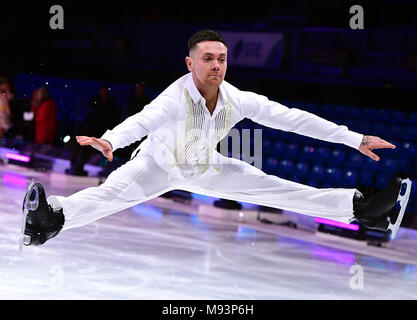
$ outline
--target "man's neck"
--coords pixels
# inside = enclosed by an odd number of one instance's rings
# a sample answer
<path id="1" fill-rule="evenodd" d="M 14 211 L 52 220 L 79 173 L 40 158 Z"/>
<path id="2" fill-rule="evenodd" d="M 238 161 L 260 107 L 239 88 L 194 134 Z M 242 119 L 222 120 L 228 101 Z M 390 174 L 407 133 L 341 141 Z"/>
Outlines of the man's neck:
<path id="1" fill-rule="evenodd" d="M 193 79 L 196 86 L 198 90 L 206 102 L 206 106 L 211 115 L 212 115 L 216 106 L 217 102 L 219 89 L 218 87 L 206 86 L 197 80 L 193 74 Z"/>

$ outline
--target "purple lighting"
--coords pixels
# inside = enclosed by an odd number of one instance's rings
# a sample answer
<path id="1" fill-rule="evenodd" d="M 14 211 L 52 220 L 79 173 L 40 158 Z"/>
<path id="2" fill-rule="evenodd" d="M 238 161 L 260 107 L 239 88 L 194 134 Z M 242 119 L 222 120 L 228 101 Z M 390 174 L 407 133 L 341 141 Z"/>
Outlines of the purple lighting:
<path id="1" fill-rule="evenodd" d="M 30 157 L 28 156 L 18 154 L 10 153 L 6 153 L 5 156 L 6 158 L 10 159 L 27 163 L 30 161 Z"/>
<path id="2" fill-rule="evenodd" d="M 358 226 L 360 225 L 352 224 L 348 224 L 331 220 L 321 218 L 317 218 L 314 220 L 318 223 L 334 226 L 351 230 L 358 231 L 360 227 Z"/>
<path id="3" fill-rule="evenodd" d="M 322 258 L 326 260 L 332 260 L 346 265 L 351 266 L 355 263 L 355 255 L 349 252 L 341 251 L 333 249 L 327 249 L 323 247 L 316 245 L 315 244 L 312 250 L 312 254 L 318 257 Z"/>
<path id="4" fill-rule="evenodd" d="M 26 176 L 21 176 L 21 175 L 6 173 L 6 171 L 3 175 L 3 183 L 11 185 L 24 186 L 28 185 L 27 184 L 27 180 Z"/>

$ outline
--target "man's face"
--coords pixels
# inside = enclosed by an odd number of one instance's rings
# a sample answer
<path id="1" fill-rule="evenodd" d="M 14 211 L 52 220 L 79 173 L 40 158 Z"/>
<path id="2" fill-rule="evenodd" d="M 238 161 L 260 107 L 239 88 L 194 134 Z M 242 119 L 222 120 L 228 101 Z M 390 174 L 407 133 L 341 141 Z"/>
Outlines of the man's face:
<path id="1" fill-rule="evenodd" d="M 219 87 L 225 76 L 227 67 L 227 48 L 223 43 L 216 41 L 204 41 L 196 44 L 195 48 L 192 49 L 190 53 L 190 57 L 186 57 L 187 66 L 189 71 L 193 73 L 194 79 L 200 84 L 211 87 Z"/>

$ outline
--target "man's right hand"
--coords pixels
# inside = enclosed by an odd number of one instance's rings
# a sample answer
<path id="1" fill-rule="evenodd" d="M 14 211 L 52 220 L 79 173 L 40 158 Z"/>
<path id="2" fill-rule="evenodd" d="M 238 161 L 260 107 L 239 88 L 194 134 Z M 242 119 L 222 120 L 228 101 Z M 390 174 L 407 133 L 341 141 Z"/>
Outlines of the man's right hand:
<path id="1" fill-rule="evenodd" d="M 82 136 L 76 136 L 77 142 L 82 146 L 84 146 L 89 145 L 98 150 L 102 152 L 102 154 L 110 161 L 114 160 L 113 159 L 113 155 L 112 148 L 111 144 L 107 141 L 102 139 L 98 139 L 94 137 Z"/>

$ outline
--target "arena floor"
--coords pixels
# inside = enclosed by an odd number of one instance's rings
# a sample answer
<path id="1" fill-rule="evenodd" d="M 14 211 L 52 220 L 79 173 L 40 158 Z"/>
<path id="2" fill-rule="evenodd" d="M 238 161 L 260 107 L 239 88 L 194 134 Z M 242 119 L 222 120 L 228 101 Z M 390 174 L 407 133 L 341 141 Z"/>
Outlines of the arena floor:
<path id="1" fill-rule="evenodd" d="M 42 173 L 10 165 L 0 167 L 0 200 L 2 204 L 0 219 L 0 299 L 321 299 L 417 299 L 417 253 L 411 251 L 401 252 L 417 244 L 415 233 L 402 230 L 396 243 L 390 248 L 374 248 L 367 246 L 358 246 L 294 229 L 245 223 L 185 212 L 182 205 L 173 204 L 170 209 L 160 207 L 151 201 L 120 212 L 83 227 L 65 231 L 41 247 L 25 247 L 21 254 L 18 250 L 21 216 L 21 204 L 27 184 L 33 178 L 44 183 L 47 194 L 67 195 L 86 187 L 97 185 L 97 178 L 71 178 L 59 173 Z"/>

